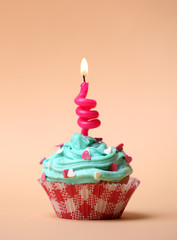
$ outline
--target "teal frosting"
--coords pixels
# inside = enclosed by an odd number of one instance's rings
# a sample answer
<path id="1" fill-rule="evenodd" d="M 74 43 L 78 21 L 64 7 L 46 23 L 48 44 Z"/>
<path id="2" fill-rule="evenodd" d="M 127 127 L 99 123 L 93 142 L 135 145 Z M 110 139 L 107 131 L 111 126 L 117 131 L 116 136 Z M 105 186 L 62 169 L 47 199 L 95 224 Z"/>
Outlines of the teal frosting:
<path id="1" fill-rule="evenodd" d="M 93 138 L 76 133 L 71 137 L 71 142 L 66 142 L 61 148 L 63 151 L 59 153 L 57 151 L 51 156 L 47 158 L 43 161 L 44 167 L 42 172 L 45 173 L 47 181 L 70 183 L 70 184 L 91 183 L 96 183 L 102 180 L 104 181 L 117 182 L 121 181 L 124 177 L 128 176 L 132 173 L 132 169 L 125 159 L 125 151 L 119 151 L 114 147 L 112 147 L 112 151 L 107 155 L 103 150 L 107 149 L 107 145 L 103 142 L 99 142 Z M 63 173 L 64 169 L 72 169 L 76 176 L 70 177 L 64 178 Z M 89 149 L 90 160 L 85 160 L 81 157 L 83 152 L 86 148 Z M 110 171 L 109 169 L 112 163 L 116 163 L 118 167 L 118 171 Z M 98 179 L 95 179 L 95 172 L 100 172 Z"/>

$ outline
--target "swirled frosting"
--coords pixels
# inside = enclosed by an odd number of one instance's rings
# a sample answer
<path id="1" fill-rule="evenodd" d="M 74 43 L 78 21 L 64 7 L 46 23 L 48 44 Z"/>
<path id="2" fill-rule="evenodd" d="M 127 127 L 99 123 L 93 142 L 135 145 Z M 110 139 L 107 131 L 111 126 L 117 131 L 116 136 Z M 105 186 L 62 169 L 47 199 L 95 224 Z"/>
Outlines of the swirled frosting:
<path id="1" fill-rule="evenodd" d="M 126 156 L 124 151 L 118 151 L 115 147 L 111 147 L 111 151 L 106 153 L 107 145 L 103 142 L 87 136 L 77 133 L 76 133 L 71 137 L 71 141 L 64 143 L 62 147 L 56 152 L 48 158 L 44 159 L 43 163 L 44 167 L 42 171 L 44 175 L 45 172 L 46 180 L 56 182 L 63 182 L 72 184 L 91 183 L 96 183 L 102 180 L 104 181 L 119 182 L 124 178 L 132 173 L 132 169 L 129 164 L 126 160 Z M 88 151 L 91 158 L 90 160 L 86 160 L 82 158 L 83 151 Z M 67 177 L 62 173 L 65 171 L 70 171 L 75 174 Z M 117 166 L 115 171 L 110 170 L 113 164 Z"/>

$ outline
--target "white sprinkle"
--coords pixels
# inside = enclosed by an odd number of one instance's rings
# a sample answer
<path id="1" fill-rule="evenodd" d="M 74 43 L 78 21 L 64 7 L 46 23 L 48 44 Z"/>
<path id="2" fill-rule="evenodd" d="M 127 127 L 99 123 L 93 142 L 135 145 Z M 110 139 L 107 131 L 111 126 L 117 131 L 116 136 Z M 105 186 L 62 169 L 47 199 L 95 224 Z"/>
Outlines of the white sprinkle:
<path id="1" fill-rule="evenodd" d="M 85 148 L 87 149 L 83 150 L 83 152 L 85 151 L 89 151 L 87 152 L 90 153 L 90 149 L 89 148 Z"/>
<path id="2" fill-rule="evenodd" d="M 68 177 L 74 177 L 75 175 L 75 171 L 74 173 L 73 169 L 69 169 L 68 173 Z"/>
<path id="3" fill-rule="evenodd" d="M 112 152 L 112 147 L 108 147 L 108 148 L 104 150 L 104 153 L 109 154 Z"/>
<path id="4" fill-rule="evenodd" d="M 50 159 L 48 162 L 48 168 L 50 168 Z"/>
<path id="5" fill-rule="evenodd" d="M 63 148 L 59 148 L 56 152 L 58 154 L 62 153 L 64 150 Z"/>
<path id="6" fill-rule="evenodd" d="M 94 178 L 97 180 L 101 175 L 101 173 L 97 171 L 94 173 Z"/>

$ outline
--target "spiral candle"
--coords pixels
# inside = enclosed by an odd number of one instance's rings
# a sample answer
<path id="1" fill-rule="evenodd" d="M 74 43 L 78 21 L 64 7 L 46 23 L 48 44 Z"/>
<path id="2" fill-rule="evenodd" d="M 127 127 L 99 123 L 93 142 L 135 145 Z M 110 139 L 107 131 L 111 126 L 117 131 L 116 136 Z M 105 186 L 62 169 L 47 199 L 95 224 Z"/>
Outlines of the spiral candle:
<path id="1" fill-rule="evenodd" d="M 97 111 L 89 110 L 91 109 L 95 107 L 96 107 L 97 103 L 95 100 L 90 99 L 86 99 L 87 94 L 88 90 L 88 84 L 87 82 L 83 82 L 81 85 L 81 89 L 79 94 L 78 95 L 74 100 L 77 105 L 79 105 L 80 106 L 76 108 L 76 114 L 79 116 L 78 121 L 78 125 L 82 128 L 81 133 L 86 136 L 88 136 L 88 130 L 94 128 L 99 127 L 101 123 L 100 120 L 96 119 L 97 117 L 98 119 L 99 114 Z"/>

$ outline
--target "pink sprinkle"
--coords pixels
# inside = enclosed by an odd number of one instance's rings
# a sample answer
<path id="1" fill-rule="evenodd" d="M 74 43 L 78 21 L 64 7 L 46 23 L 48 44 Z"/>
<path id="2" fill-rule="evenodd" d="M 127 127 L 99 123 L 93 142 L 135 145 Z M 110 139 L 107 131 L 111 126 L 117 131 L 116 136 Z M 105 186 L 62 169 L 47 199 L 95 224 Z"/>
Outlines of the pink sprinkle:
<path id="1" fill-rule="evenodd" d="M 46 158 L 45 157 L 41 159 L 39 163 L 40 164 L 44 163 L 43 162 Z"/>
<path id="2" fill-rule="evenodd" d="M 55 146 L 56 147 L 61 147 L 65 144 L 62 143 Z"/>
<path id="3" fill-rule="evenodd" d="M 95 140 L 99 142 L 103 140 L 103 138 L 94 138 Z"/>
<path id="4" fill-rule="evenodd" d="M 111 166 L 109 168 L 110 171 L 117 171 L 118 169 L 118 167 L 116 163 L 114 161 Z"/>
<path id="5" fill-rule="evenodd" d="M 64 178 L 68 178 L 68 173 L 69 169 L 65 169 L 64 168 L 63 173 Z"/>
<path id="6" fill-rule="evenodd" d="M 125 158 L 128 163 L 130 163 L 132 161 L 132 157 L 127 155 L 125 155 Z"/>
<path id="7" fill-rule="evenodd" d="M 119 151 L 122 151 L 123 149 L 124 144 L 122 143 L 120 144 L 115 148 Z"/>
<path id="8" fill-rule="evenodd" d="M 45 173 L 42 173 L 41 180 L 43 183 L 46 179 L 46 177 Z"/>
<path id="9" fill-rule="evenodd" d="M 90 160 L 91 158 L 91 156 L 90 156 L 88 151 L 86 150 L 84 151 L 83 152 L 83 153 L 81 157 L 82 158 L 85 160 Z"/>

